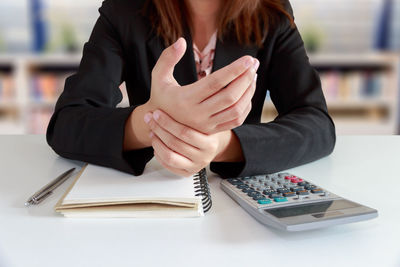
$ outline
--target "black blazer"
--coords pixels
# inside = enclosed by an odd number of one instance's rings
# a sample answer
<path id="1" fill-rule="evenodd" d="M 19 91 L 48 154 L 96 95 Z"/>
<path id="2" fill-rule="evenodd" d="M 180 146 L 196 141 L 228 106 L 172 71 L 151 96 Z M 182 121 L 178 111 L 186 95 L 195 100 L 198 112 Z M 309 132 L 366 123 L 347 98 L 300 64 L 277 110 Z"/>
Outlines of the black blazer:
<path id="1" fill-rule="evenodd" d="M 58 100 L 47 131 L 47 143 L 61 156 L 113 168 L 139 176 L 143 171 L 146 164 L 153 156 L 152 147 L 123 152 L 124 125 L 131 112 L 138 106 L 146 102 L 150 96 L 151 71 L 164 48 L 162 39 L 152 32 L 149 20 L 140 13 L 144 0 L 105 0 L 99 10 L 100 16 L 88 41 L 84 46 L 83 57 L 77 72 L 66 80 L 64 91 Z M 297 29 L 290 27 L 289 20 L 282 15 L 279 25 L 269 31 L 262 48 L 240 46 L 234 37 L 226 37 L 223 42 L 217 41 L 213 70 L 218 70 L 242 56 L 249 55 L 257 58 L 260 62 L 256 92 L 252 100 L 252 110 L 242 126 L 235 128 L 234 132 L 240 140 L 245 159 L 244 163 L 211 163 L 211 170 L 224 177 L 233 176 L 243 176 L 275 172 L 313 161 L 332 152 L 335 142 L 335 132 L 334 125 L 328 113 L 318 74 L 310 64 L 301 38 Z M 190 84 L 197 80 L 190 33 L 187 29 L 185 36 L 188 48 L 182 60 L 177 64 L 174 74 L 177 81 L 182 85 Z M 267 90 L 279 114 L 274 121 L 267 123 L 259 123 Z M 125 80 L 130 103 L 129 108 L 115 108 L 122 98 L 119 86 Z M 291 6 L 287 1 L 287 10 L 292 14 Z"/>

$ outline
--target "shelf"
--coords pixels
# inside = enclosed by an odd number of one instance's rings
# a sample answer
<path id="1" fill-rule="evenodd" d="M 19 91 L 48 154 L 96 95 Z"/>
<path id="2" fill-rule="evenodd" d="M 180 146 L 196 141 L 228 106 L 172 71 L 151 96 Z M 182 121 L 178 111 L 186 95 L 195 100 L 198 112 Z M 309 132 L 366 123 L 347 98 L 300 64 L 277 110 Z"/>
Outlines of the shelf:
<path id="1" fill-rule="evenodd" d="M 13 100 L 0 100 L 0 109 L 17 109 L 20 105 L 17 101 Z"/>
<path id="2" fill-rule="evenodd" d="M 74 65 L 78 66 L 80 62 L 82 55 L 80 54 L 45 54 L 41 55 L 25 54 L 17 54 L 15 55 L 0 55 L 0 64 L 15 64 L 15 62 L 22 61 L 26 63 L 24 64 L 31 65 L 48 65 L 65 66 Z"/>
<path id="3" fill-rule="evenodd" d="M 11 66 L 13 65 L 15 61 L 15 57 L 14 57 L 10 55 L 0 55 L 0 66 Z"/>
<path id="4" fill-rule="evenodd" d="M 353 121 L 346 119 L 335 119 L 334 122 L 335 122 L 336 132 L 345 135 L 358 135 L 365 134 L 366 132 L 370 135 L 386 135 L 395 133 L 397 130 L 397 126 L 389 122 L 363 121 Z"/>
<path id="5" fill-rule="evenodd" d="M 373 135 L 391 135 L 396 133 L 398 129 L 397 128 L 397 124 L 393 124 L 391 121 L 387 120 L 382 121 L 378 120 L 372 120 L 366 119 L 364 120 L 347 118 L 349 119 L 338 118 L 334 118 L 335 127 L 336 129 L 336 133 L 342 135 L 347 135 L 351 134 L 356 135 L 366 135 L 364 134 Z M 269 122 L 271 121 L 276 117 L 263 114 L 261 122 Z"/>
<path id="6" fill-rule="evenodd" d="M 31 107 L 45 107 L 54 108 L 56 103 L 56 100 L 31 100 L 28 102 L 28 106 Z"/>
<path id="7" fill-rule="evenodd" d="M 343 109 L 341 108 L 345 109 L 376 108 L 386 108 L 391 108 L 396 105 L 396 100 L 394 99 L 380 99 L 366 98 L 364 99 L 358 99 L 354 100 L 350 99 L 342 100 L 332 100 L 326 99 L 328 108 Z M 275 108 L 270 100 L 268 100 L 264 103 L 264 107 L 268 110 L 275 110 Z"/>
<path id="8" fill-rule="evenodd" d="M 349 100 L 331 100 L 327 99 L 327 105 L 329 109 L 358 109 L 362 108 L 366 109 L 373 108 L 391 108 L 396 105 L 396 102 L 391 99 L 371 99 Z"/>
<path id="9" fill-rule="evenodd" d="M 386 67 L 391 67 L 398 62 L 398 58 L 400 54 L 396 53 L 375 53 L 361 54 L 357 54 L 351 53 L 353 54 L 309 54 L 310 62 L 313 66 L 317 67 L 322 66 L 336 67 L 357 66 L 372 67 L 376 66 L 385 68 Z"/>

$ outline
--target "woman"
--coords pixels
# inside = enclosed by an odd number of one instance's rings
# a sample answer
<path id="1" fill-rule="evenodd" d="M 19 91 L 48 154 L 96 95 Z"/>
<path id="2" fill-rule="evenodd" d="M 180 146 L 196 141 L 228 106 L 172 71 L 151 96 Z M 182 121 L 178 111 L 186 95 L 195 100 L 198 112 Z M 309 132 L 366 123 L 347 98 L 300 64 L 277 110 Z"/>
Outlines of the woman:
<path id="1" fill-rule="evenodd" d="M 279 171 L 313 161 L 332 152 L 335 142 L 334 124 L 328 114 L 318 75 L 310 65 L 300 36 L 293 22 L 291 7 L 287 0 L 105 0 L 100 10 L 100 15 L 89 40 L 85 45 L 82 59 L 78 72 L 66 80 L 65 89 L 58 101 L 47 131 L 47 142 L 61 156 L 110 167 L 139 176 L 148 162 L 154 155 L 161 164 L 172 172 L 182 175 L 191 175 L 211 163 L 211 170 L 225 177 L 245 176 Z M 269 123 L 259 123 L 267 89 L 279 114 L 275 120 Z M 115 108 L 122 98 L 119 85 L 125 81 L 131 106 L 127 108 Z"/>

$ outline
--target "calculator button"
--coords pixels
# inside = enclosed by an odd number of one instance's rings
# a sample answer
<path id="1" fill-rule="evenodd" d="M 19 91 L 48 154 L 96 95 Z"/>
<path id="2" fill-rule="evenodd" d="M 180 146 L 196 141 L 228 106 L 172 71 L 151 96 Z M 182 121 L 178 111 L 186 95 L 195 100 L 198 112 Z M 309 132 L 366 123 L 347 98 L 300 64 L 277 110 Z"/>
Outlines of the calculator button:
<path id="1" fill-rule="evenodd" d="M 289 200 L 285 197 L 278 197 L 273 199 L 275 200 L 273 201 L 278 202 L 285 202 Z"/>
<path id="2" fill-rule="evenodd" d="M 269 204 L 273 202 L 269 199 L 262 199 L 257 201 L 259 202 L 257 203 L 262 204 Z"/>
<path id="3" fill-rule="evenodd" d="M 274 193 L 276 193 L 276 191 L 271 189 L 266 189 L 268 190 L 264 190 L 263 193 L 264 194 L 269 196 L 270 195 Z"/>
<path id="4" fill-rule="evenodd" d="M 306 190 L 303 190 L 295 192 L 299 195 L 309 195 L 309 192 Z"/>
<path id="5" fill-rule="evenodd" d="M 282 196 L 288 197 L 292 197 L 296 196 L 296 193 L 294 192 L 287 192 L 282 194 L 284 195 Z"/>
<path id="6" fill-rule="evenodd" d="M 298 182 L 297 185 L 300 186 L 305 186 L 308 184 L 306 182 L 302 181 L 303 182 Z"/>
<path id="7" fill-rule="evenodd" d="M 280 193 L 286 193 L 291 192 L 291 190 L 287 188 L 280 188 L 276 190 Z"/>
<path id="8" fill-rule="evenodd" d="M 272 184 L 274 185 L 270 185 L 272 189 L 277 190 L 283 188 L 283 187 L 277 184 Z"/>
<path id="9" fill-rule="evenodd" d="M 274 194 L 270 194 L 269 197 L 272 198 L 278 198 L 282 197 L 282 194 L 278 193 L 272 193 Z"/>
<path id="10" fill-rule="evenodd" d="M 243 188 L 242 191 L 243 193 L 247 193 L 255 190 L 252 189 L 250 188 Z"/>
<path id="11" fill-rule="evenodd" d="M 265 196 L 261 195 L 257 195 L 252 198 L 257 201 L 260 200 L 266 199 Z"/>
<path id="12" fill-rule="evenodd" d="M 317 186 L 310 184 L 309 184 L 304 187 L 304 188 L 308 190 L 318 189 L 317 188 Z"/>
<path id="13" fill-rule="evenodd" d="M 265 176 L 263 175 L 260 175 L 255 177 L 258 179 L 256 180 L 263 181 L 265 180 Z"/>
<path id="14" fill-rule="evenodd" d="M 250 182 L 250 186 L 254 188 L 255 187 L 257 187 L 261 185 L 258 183 L 253 183 L 255 182 L 251 183 Z"/>
<path id="15" fill-rule="evenodd" d="M 290 189 L 294 192 L 300 191 L 305 189 L 302 187 L 297 186 L 295 187 L 291 187 Z"/>
<path id="16" fill-rule="evenodd" d="M 325 192 L 321 189 L 319 188 L 315 188 L 317 189 L 312 189 L 311 192 L 315 194 L 319 193 L 323 193 Z"/>
<path id="17" fill-rule="evenodd" d="M 236 186 L 238 189 L 242 189 L 250 187 L 249 186 L 245 184 L 239 184 Z"/>
<path id="18" fill-rule="evenodd" d="M 259 195 L 260 193 L 256 191 L 251 191 L 246 194 L 250 197 L 253 197 Z"/>
<path id="19" fill-rule="evenodd" d="M 242 184 L 243 182 L 241 180 L 237 179 L 228 179 L 228 182 L 234 185 Z"/>

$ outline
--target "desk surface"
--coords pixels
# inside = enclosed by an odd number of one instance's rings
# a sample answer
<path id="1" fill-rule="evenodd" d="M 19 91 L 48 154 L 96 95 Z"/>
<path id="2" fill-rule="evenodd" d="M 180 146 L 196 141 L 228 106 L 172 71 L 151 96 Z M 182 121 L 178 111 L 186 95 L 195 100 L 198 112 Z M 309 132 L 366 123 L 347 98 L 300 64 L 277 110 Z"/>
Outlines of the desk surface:
<path id="1" fill-rule="evenodd" d="M 287 233 L 265 227 L 250 216 L 219 188 L 219 178 L 211 174 L 210 181 L 214 206 L 204 218 L 188 219 L 66 219 L 52 211 L 53 206 L 72 180 L 68 181 L 40 206 L 27 208 L 23 204 L 32 193 L 59 174 L 72 166 L 82 166 L 82 163 L 59 158 L 46 144 L 44 136 L 0 136 L 0 266 L 152 266 L 252 266 L 284 264 L 298 266 L 348 266 L 352 264 L 359 266 L 400 266 L 400 166 L 399 162 L 400 136 L 370 137 L 338 137 L 336 149 L 332 155 L 318 161 L 289 171 L 304 177 L 342 196 L 378 209 L 380 217 L 369 221 L 298 233 Z"/>

